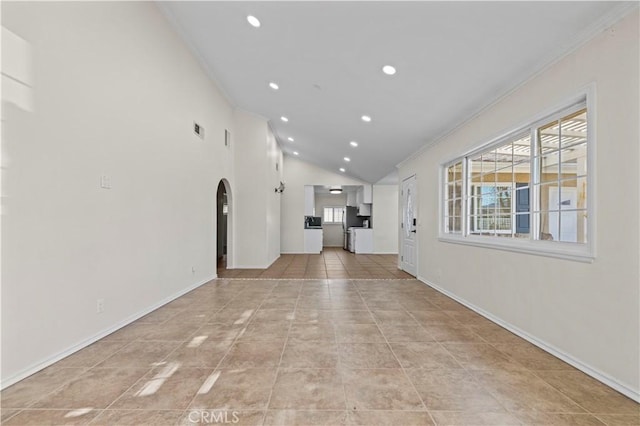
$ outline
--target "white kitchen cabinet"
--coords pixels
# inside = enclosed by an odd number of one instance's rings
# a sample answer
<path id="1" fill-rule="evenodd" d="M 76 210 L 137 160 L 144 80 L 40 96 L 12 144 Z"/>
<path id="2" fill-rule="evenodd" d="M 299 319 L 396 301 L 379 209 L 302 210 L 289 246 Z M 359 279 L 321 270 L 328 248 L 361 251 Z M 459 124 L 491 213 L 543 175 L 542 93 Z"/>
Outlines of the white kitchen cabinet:
<path id="1" fill-rule="evenodd" d="M 373 229 L 361 228 L 352 228 L 352 233 L 354 233 L 355 253 L 358 254 L 369 254 L 373 253 Z"/>
<path id="2" fill-rule="evenodd" d="M 371 216 L 371 204 L 365 204 L 363 203 L 358 206 L 358 216 Z"/>
<path id="3" fill-rule="evenodd" d="M 350 191 L 348 192 L 347 193 L 347 204 L 345 205 L 352 207 L 357 207 L 357 191 Z"/>
<path id="4" fill-rule="evenodd" d="M 305 185 L 304 190 L 305 191 L 304 198 L 304 216 L 314 216 L 315 202 L 315 193 L 313 185 Z"/>
<path id="5" fill-rule="evenodd" d="M 304 252 L 310 254 L 317 254 L 321 253 L 323 245 L 323 229 L 304 229 Z"/>
<path id="6" fill-rule="evenodd" d="M 362 203 L 369 204 L 373 203 L 372 202 L 372 185 L 364 185 L 363 188 Z"/>

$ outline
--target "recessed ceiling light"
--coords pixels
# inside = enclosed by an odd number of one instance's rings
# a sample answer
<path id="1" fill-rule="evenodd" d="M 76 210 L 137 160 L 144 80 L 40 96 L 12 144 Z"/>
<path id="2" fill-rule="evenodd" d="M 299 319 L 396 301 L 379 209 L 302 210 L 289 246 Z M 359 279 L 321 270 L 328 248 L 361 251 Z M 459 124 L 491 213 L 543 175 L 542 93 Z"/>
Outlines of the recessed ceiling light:
<path id="1" fill-rule="evenodd" d="M 359 144 L 355 141 L 351 141 L 350 144 L 352 147 L 357 147 L 358 145 Z"/>
<path id="2" fill-rule="evenodd" d="M 270 82 L 269 85 L 273 90 L 278 90 L 279 88 L 278 84 L 277 84 L 274 82 Z"/>
<path id="3" fill-rule="evenodd" d="M 394 75 L 396 72 L 396 68 L 390 65 L 384 65 L 382 69 L 383 72 L 388 75 Z"/>
<path id="4" fill-rule="evenodd" d="M 290 120 L 287 118 L 288 117 L 282 116 L 280 118 L 283 122 L 287 122 Z"/>
<path id="5" fill-rule="evenodd" d="M 260 22 L 255 16 L 249 15 L 247 17 L 247 22 L 248 20 L 249 24 L 256 28 L 260 27 Z"/>
<path id="6" fill-rule="evenodd" d="M 297 156 L 300 154 L 296 151 L 295 151 L 292 153 L 296 156 Z"/>
<path id="7" fill-rule="evenodd" d="M 290 137 L 288 137 L 287 140 L 291 142 L 294 142 L 294 138 Z"/>
<path id="8" fill-rule="evenodd" d="M 339 171 L 344 173 L 345 171 L 345 169 L 344 168 L 340 168 Z"/>
<path id="9" fill-rule="evenodd" d="M 361 117 L 362 121 L 369 122 L 371 122 L 371 117 L 367 115 L 364 115 Z"/>
<path id="10" fill-rule="evenodd" d="M 344 161 L 349 162 L 352 160 L 348 157 L 344 157 Z"/>
<path id="11" fill-rule="evenodd" d="M 330 188 L 329 192 L 331 193 L 329 194 L 340 194 L 342 193 L 342 189 L 341 187 L 337 187 L 335 188 Z"/>

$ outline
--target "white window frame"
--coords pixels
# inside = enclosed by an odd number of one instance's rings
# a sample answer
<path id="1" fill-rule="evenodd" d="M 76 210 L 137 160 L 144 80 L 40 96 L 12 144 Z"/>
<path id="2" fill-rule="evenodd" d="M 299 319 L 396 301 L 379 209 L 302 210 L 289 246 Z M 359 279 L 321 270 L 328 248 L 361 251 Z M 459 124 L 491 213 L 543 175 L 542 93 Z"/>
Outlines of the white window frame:
<path id="1" fill-rule="evenodd" d="M 335 210 L 338 209 L 342 210 L 342 214 L 344 215 L 344 211 L 345 207 L 343 206 L 324 206 L 323 209 L 323 214 L 322 216 L 323 220 L 323 224 L 342 224 L 343 222 L 342 220 L 338 221 L 335 221 Z M 325 216 L 325 210 L 328 209 L 332 209 L 332 221 L 326 221 L 324 220 Z"/>
<path id="2" fill-rule="evenodd" d="M 505 132 L 486 143 L 478 145 L 464 153 L 441 163 L 439 178 L 439 212 L 438 227 L 439 241 L 552 257 L 583 262 L 593 262 L 596 256 L 596 185 L 596 157 L 595 84 L 591 84 L 566 100 L 526 121 L 514 131 Z M 528 131 L 534 134 L 533 130 L 581 105 L 587 107 L 587 218 L 587 243 L 580 243 L 538 240 L 533 238 L 539 228 L 534 211 L 538 197 L 534 192 L 534 186 L 530 185 L 530 223 L 531 229 L 529 238 L 507 238 L 496 236 L 476 235 L 470 234 L 470 207 L 468 201 L 469 188 L 468 171 L 468 158 L 474 155 L 505 143 L 508 139 Z M 462 194 L 462 233 L 458 234 L 447 232 L 445 220 L 446 209 L 444 187 L 447 181 L 446 168 L 462 160 L 463 171 Z M 538 171 L 534 159 L 535 151 L 532 151 L 531 162 L 531 183 L 535 182 Z M 532 140 L 532 147 L 538 142 Z M 512 210 L 514 205 L 512 199 Z"/>

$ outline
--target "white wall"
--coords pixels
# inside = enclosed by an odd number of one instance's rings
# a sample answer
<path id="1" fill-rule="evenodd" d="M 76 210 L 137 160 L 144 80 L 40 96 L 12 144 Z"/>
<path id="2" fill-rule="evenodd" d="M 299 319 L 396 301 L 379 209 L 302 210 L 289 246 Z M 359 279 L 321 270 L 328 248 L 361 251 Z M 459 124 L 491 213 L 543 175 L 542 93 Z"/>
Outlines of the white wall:
<path id="1" fill-rule="evenodd" d="M 281 253 L 304 253 L 304 185 L 362 185 L 366 182 L 350 178 L 342 174 L 334 173 L 289 156 L 284 155 L 284 179 L 286 183 L 286 189 L 282 194 L 281 217 Z"/>
<path id="2" fill-rule="evenodd" d="M 393 254 L 398 253 L 399 201 L 398 185 L 373 185 L 372 219 L 374 246 L 374 253 L 379 254 Z"/>
<path id="3" fill-rule="evenodd" d="M 324 217 L 324 208 L 325 207 L 346 207 L 347 194 L 321 194 L 315 193 L 315 202 L 316 216 Z M 330 224 L 324 223 L 324 218 L 323 219 L 323 247 L 343 247 L 344 232 L 342 223 L 334 224 Z"/>
<path id="4" fill-rule="evenodd" d="M 470 303 L 569 356 L 587 370 L 637 398 L 639 387 L 640 346 L 639 337 L 640 302 L 638 261 L 640 248 L 638 224 L 639 210 L 638 170 L 639 132 L 639 24 L 637 8 L 630 16 L 528 82 L 435 145 L 401 166 L 399 176 L 403 179 L 415 173 L 418 181 L 419 277 Z M 590 189 L 590 198 L 595 204 L 598 225 L 596 235 L 597 259 L 591 264 L 447 243 L 438 241 L 438 170 L 441 162 L 464 152 L 473 145 L 491 139 L 575 94 L 582 88 L 595 82 L 596 86 L 596 187 Z"/>
<path id="5" fill-rule="evenodd" d="M 237 192 L 233 176 L 233 150 L 224 147 L 224 128 L 234 131 L 232 109 L 152 3 L 140 2 L 2 2 L 2 25 L 30 45 L 33 81 L 32 108 L 24 109 L 3 98 L 2 275 L 2 383 L 3 387 L 57 358 L 61 353 L 82 344 L 154 306 L 215 276 L 215 197 L 218 181 L 224 177 L 230 180 L 234 196 Z M 204 141 L 191 132 L 194 119 L 205 127 Z M 113 189 L 100 189 L 100 174 L 110 175 Z M 96 314 L 96 299 L 105 299 L 105 313 Z M 2 44 L 3 62 L 13 60 Z"/>
<path id="6" fill-rule="evenodd" d="M 267 268 L 280 254 L 280 195 L 274 191 L 278 187 L 282 174 L 282 154 L 265 119 L 255 114 L 238 109 L 234 111 L 236 134 L 234 138 L 236 159 L 235 163 L 236 191 L 234 204 L 236 225 L 234 245 L 237 249 L 234 253 L 234 261 L 230 268 Z M 277 171 L 275 163 L 279 163 Z"/>

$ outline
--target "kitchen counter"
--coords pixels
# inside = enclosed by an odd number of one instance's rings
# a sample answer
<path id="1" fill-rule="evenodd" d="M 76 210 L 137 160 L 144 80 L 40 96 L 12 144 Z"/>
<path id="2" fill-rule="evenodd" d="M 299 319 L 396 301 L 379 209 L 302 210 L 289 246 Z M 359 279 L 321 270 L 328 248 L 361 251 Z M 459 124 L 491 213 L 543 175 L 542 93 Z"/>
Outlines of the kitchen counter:
<path id="1" fill-rule="evenodd" d="M 304 252 L 310 254 L 317 254 L 321 253 L 323 245 L 323 231 L 321 227 L 316 228 L 304 228 Z"/>

